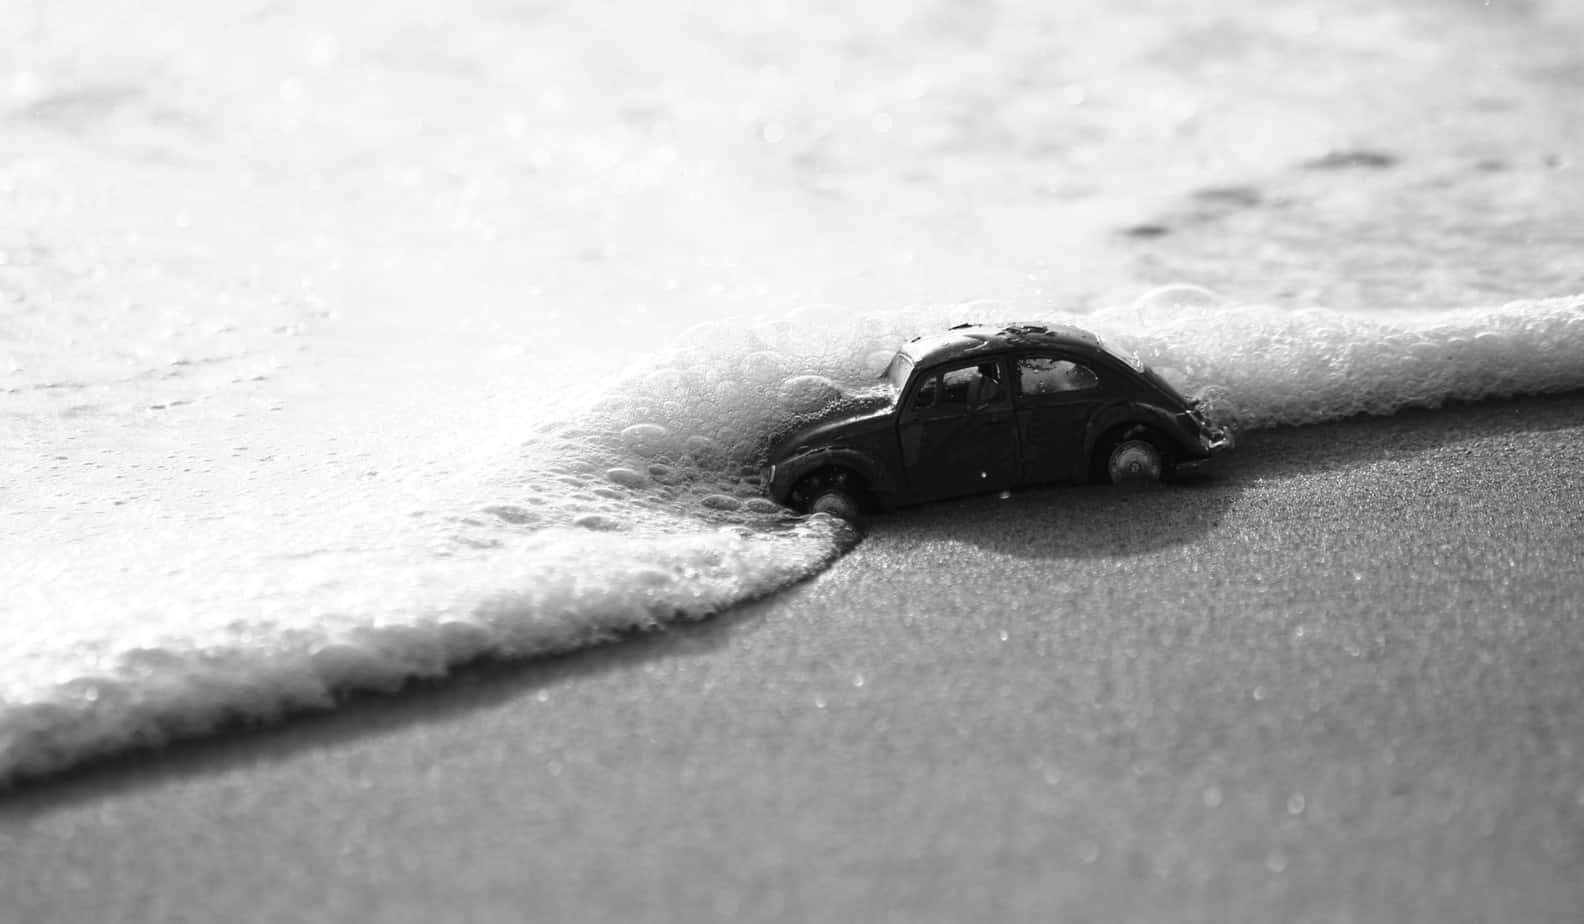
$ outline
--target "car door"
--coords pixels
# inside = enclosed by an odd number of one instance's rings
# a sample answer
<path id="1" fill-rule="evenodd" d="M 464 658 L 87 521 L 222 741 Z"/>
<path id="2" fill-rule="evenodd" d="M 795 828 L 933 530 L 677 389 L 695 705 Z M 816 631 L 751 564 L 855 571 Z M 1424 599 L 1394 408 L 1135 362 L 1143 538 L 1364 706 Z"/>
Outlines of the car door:
<path id="1" fill-rule="evenodd" d="M 920 376 L 906 398 L 898 423 L 900 453 L 909 493 L 919 500 L 1006 489 L 1012 485 L 1017 475 L 1019 456 L 1016 427 L 1004 361 L 992 359 L 950 365 Z"/>
<path id="2" fill-rule="evenodd" d="M 1027 484 L 1055 481 L 1082 481 L 1087 479 L 1089 461 L 1084 455 L 1084 441 L 1089 421 L 1105 400 L 1105 384 L 1093 364 L 1084 362 L 1080 357 L 1061 353 L 1038 353 L 1013 356 L 1011 383 L 1014 389 L 1021 450 L 1020 482 Z"/>

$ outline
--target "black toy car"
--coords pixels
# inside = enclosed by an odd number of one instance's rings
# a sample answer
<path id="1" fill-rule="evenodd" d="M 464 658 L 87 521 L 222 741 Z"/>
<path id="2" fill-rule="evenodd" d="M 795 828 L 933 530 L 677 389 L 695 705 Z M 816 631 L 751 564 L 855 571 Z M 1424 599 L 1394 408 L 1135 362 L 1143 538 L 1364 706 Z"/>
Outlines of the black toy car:
<path id="1" fill-rule="evenodd" d="M 1230 434 L 1210 422 L 1192 402 L 1133 357 L 1105 346 L 1093 333 L 1069 327 L 961 325 L 939 335 L 913 339 L 898 352 L 875 387 L 845 396 L 799 431 L 772 447 L 763 479 L 773 500 L 803 512 L 822 512 L 855 520 L 863 511 L 1050 482 L 1154 482 L 1179 469 L 1202 463 L 1231 446 Z"/>

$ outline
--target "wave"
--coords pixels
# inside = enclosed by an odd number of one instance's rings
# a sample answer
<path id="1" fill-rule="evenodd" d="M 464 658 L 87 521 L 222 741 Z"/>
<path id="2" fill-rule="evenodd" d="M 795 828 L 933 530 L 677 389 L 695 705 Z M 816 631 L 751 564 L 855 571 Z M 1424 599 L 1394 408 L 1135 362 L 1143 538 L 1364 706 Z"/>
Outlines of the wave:
<path id="1" fill-rule="evenodd" d="M 966 321 L 1077 324 L 1135 353 L 1228 424 L 1240 428 L 1284 426 L 1472 399 L 1584 389 L 1584 295 L 1440 312 L 1353 313 L 1226 304 L 1205 290 L 1175 285 L 1125 305 L 1092 313 L 1010 317 L 994 303 L 970 303 L 865 315 L 834 309 L 808 310 L 765 324 L 711 324 L 685 332 L 674 348 L 617 377 L 603 395 L 538 428 L 466 511 L 439 517 L 411 543 L 333 553 L 316 567 L 332 577 L 298 588 L 295 608 L 281 604 L 179 637 L 114 636 L 89 644 L 40 645 L 17 659 L 0 689 L 0 784 L 61 770 L 94 756 L 201 734 L 236 721 L 273 720 L 293 711 L 329 707 L 346 691 L 388 691 L 481 658 L 517 658 L 566 651 L 680 619 L 697 619 L 819 573 L 858 539 L 851 529 L 827 517 L 799 518 L 763 497 L 758 473 L 770 435 L 824 408 L 841 387 L 873 379 L 903 339 Z M 388 593 L 353 595 L 342 605 L 315 598 L 316 590 L 354 574 L 400 584 Z"/>

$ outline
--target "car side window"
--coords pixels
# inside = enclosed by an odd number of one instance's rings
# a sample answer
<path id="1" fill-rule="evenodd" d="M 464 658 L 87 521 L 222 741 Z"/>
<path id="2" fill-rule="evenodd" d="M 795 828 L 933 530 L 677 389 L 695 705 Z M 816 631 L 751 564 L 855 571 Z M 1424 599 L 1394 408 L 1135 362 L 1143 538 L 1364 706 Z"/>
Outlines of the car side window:
<path id="1" fill-rule="evenodd" d="M 1026 396 L 1057 395 L 1088 390 L 1099 386 L 1099 378 L 1087 367 L 1072 361 L 1047 356 L 1023 357 L 1017 363 L 1019 387 L 1021 393 Z"/>
<path id="2" fill-rule="evenodd" d="M 980 376 L 975 368 L 969 367 L 947 371 L 942 375 L 943 395 L 942 403 L 963 407 L 967 406 L 969 396 L 974 389 Z"/>
<path id="3" fill-rule="evenodd" d="M 925 413 L 929 416 L 952 416 L 991 405 L 1006 403 L 1006 389 L 1002 388 L 999 362 L 991 361 L 955 368 L 931 375 L 917 386 L 911 400 L 911 411 Z"/>

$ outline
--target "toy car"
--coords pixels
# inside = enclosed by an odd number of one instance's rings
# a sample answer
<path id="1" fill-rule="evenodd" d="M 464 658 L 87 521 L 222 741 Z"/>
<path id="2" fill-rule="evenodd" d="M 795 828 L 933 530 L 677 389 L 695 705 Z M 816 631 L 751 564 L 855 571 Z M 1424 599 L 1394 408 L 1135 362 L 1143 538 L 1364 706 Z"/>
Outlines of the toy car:
<path id="1" fill-rule="evenodd" d="M 1134 357 L 1110 348 L 1092 333 L 1071 327 L 959 325 L 940 335 L 916 338 L 901 348 L 873 388 L 844 396 L 816 420 L 773 447 L 762 478 L 772 499 L 802 512 L 822 512 L 853 521 L 866 511 L 1051 482 L 1156 482 L 1178 470 L 1200 464 L 1232 446 L 1231 435 L 1205 418 L 1197 402 L 1188 399 Z"/>

